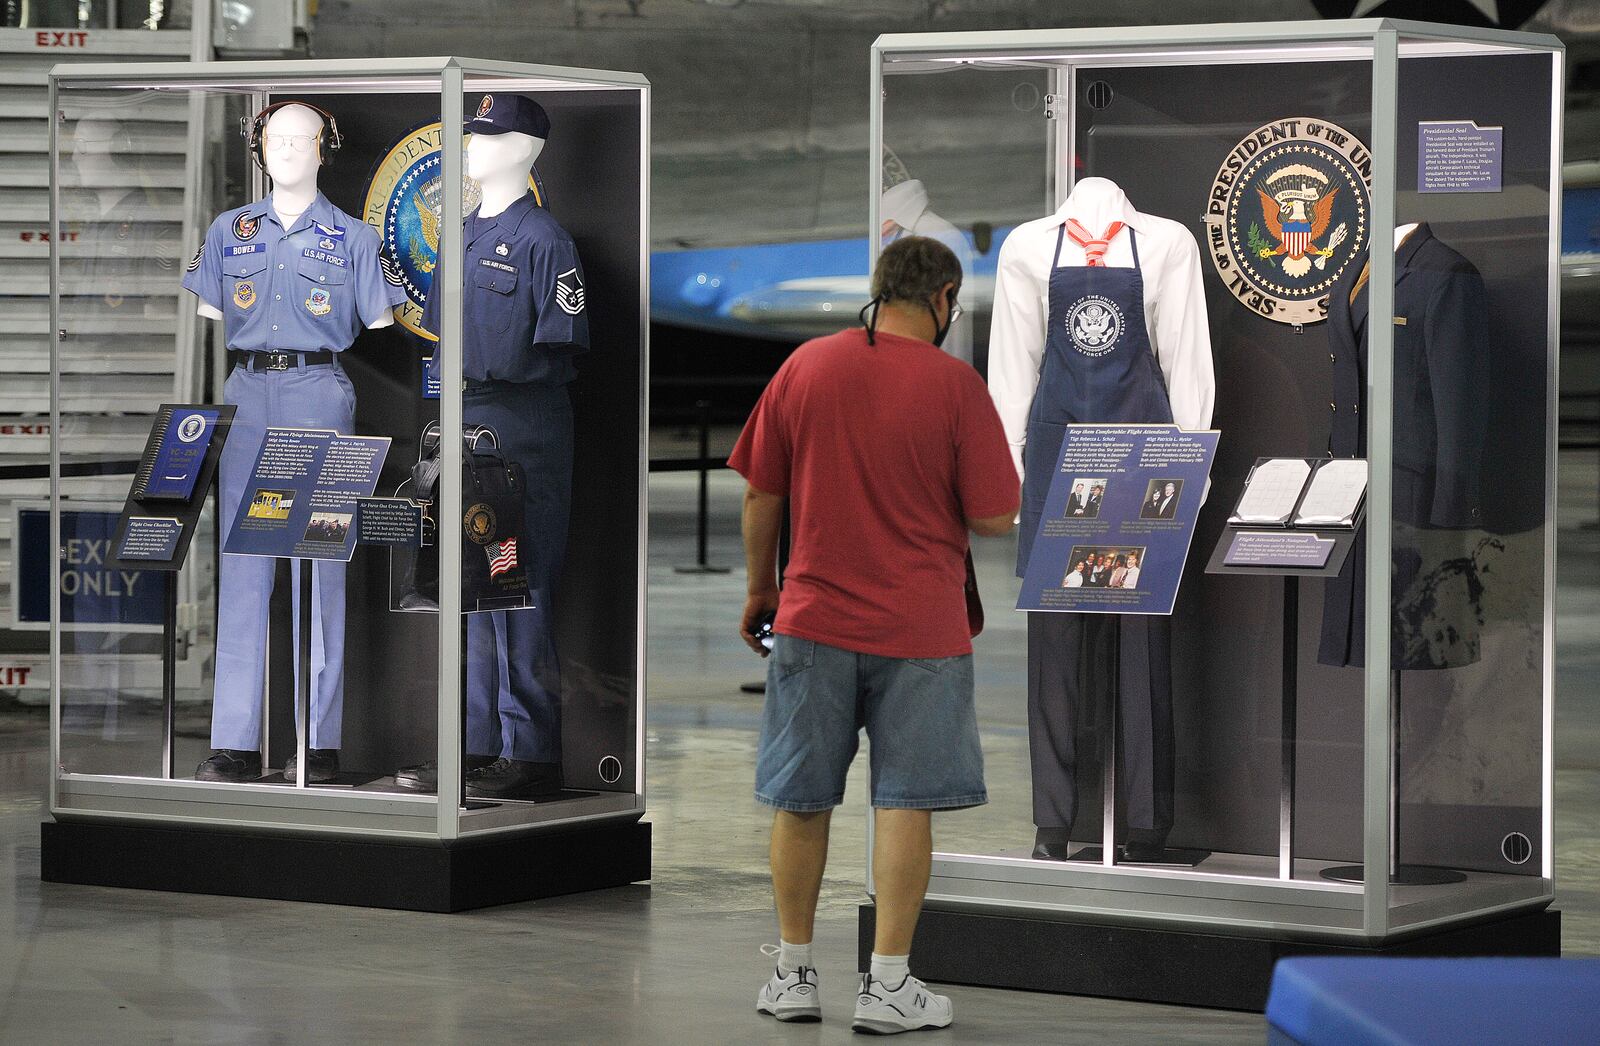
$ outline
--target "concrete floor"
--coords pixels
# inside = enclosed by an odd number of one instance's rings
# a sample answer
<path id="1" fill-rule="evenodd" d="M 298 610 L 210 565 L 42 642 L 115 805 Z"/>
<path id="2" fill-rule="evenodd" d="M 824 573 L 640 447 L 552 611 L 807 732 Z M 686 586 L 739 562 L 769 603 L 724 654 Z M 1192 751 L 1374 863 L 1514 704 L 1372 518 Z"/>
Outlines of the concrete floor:
<path id="1" fill-rule="evenodd" d="M 38 834 L 47 748 L 42 715 L 16 711 L 0 717 L 0 907 L 12 924 L 0 941 L 0 1043 L 359 1043 L 499 1041 L 806 1044 L 847 1041 L 854 982 L 855 907 L 864 896 L 864 774 L 856 775 L 835 822 L 835 843 L 817 928 L 826 1020 L 820 1025 L 780 1026 L 753 1013 L 753 997 L 769 966 L 757 946 L 776 939 L 765 869 L 765 814 L 748 798 L 760 697 L 739 694 L 737 684 L 761 678 L 762 666 L 735 638 L 732 625 L 743 595 L 743 574 L 681 576 L 671 568 L 692 558 L 693 478 L 671 474 L 652 479 L 650 743 L 650 818 L 655 824 L 655 877 L 652 884 L 450 916 L 44 885 L 38 882 Z M 1600 954 L 1600 706 L 1594 683 L 1600 652 L 1600 534 L 1579 525 L 1596 517 L 1593 454 L 1563 456 L 1558 671 L 1557 871 L 1568 954 Z M 1256 1015 L 954 987 L 957 1025 L 938 1042 L 1261 1042 L 1265 1023 Z M 739 567 L 736 477 L 714 476 L 712 562 Z M 1025 760 L 1014 757 L 1015 732 L 1007 722 L 986 736 L 992 795 L 1026 794 Z M 1020 650 L 1020 630 L 995 613 L 980 658 Z M 981 556 L 980 570 L 1003 576 L 1006 552 L 995 545 Z M 996 802 L 994 817 L 1016 819 Z"/>

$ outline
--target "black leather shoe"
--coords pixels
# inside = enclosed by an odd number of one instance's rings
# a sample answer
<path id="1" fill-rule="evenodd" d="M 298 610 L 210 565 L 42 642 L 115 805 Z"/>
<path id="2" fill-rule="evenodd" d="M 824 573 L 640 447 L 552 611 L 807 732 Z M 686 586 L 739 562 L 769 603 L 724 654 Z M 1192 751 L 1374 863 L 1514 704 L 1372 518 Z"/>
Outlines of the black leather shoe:
<path id="1" fill-rule="evenodd" d="M 339 770 L 338 749 L 308 749 L 307 783 L 323 783 L 331 781 L 337 777 Z M 291 755 L 284 766 L 283 775 L 286 780 L 292 783 L 296 782 L 297 764 L 297 755 Z"/>
<path id="2" fill-rule="evenodd" d="M 1032 854 L 1034 860 L 1068 861 L 1070 849 L 1070 828 L 1037 828 L 1035 844 Z"/>
<path id="3" fill-rule="evenodd" d="M 466 776 L 465 794 L 472 798 L 497 799 L 524 799 L 559 792 L 563 786 L 560 764 L 515 760 L 501 757 L 487 766 L 469 772 Z"/>
<path id="4" fill-rule="evenodd" d="M 420 792 L 433 793 L 437 791 L 437 761 L 429 761 L 424 763 L 401 768 L 394 775 L 395 784 L 402 788 Z M 465 760 L 465 768 L 469 772 L 491 765 L 496 761 L 495 757 L 468 754 Z"/>
<path id="5" fill-rule="evenodd" d="M 213 755 L 198 765 L 195 774 L 195 780 L 237 783 L 252 781 L 261 777 L 261 765 L 259 752 L 223 749 L 215 751 Z"/>

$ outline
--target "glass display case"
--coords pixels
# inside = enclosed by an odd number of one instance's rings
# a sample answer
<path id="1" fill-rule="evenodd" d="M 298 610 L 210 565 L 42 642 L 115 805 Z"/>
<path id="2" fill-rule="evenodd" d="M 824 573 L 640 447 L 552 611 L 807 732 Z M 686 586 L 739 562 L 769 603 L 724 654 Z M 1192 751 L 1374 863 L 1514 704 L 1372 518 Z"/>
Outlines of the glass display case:
<path id="1" fill-rule="evenodd" d="M 146 825 L 444 845 L 638 821 L 644 811 L 644 621 L 649 85 L 637 74 L 441 58 L 391 60 L 75 65 L 51 72 L 51 491 L 39 547 L 60 550 L 48 583 L 52 697 L 50 812 L 58 825 Z M 110 442 L 62 417 L 62 373 L 80 390 L 95 361 L 141 353 L 174 363 Z M 192 434 L 201 480 L 187 497 L 158 489 Z M 106 476 L 92 505 L 77 496 L 83 475 Z M 152 142 L 168 155 L 160 165 L 144 159 Z"/>
<path id="2" fill-rule="evenodd" d="M 1095 316 L 1068 311 L 1053 275 L 1086 261 L 1067 236 L 1103 239 L 1104 266 L 1135 272 L 1123 311 L 1144 321 L 1172 416 L 1067 420 L 1167 422 L 1221 433 L 1169 620 L 1043 612 L 996 623 L 1019 593 L 1010 561 L 983 574 L 991 628 L 974 642 L 990 789 L 988 807 L 939 819 L 928 910 L 1118 923 L 1371 946 L 1547 906 L 1554 896 L 1551 832 L 1555 428 L 1563 48 L 1551 37 L 1380 20 L 884 36 L 872 48 L 870 224 L 877 246 L 887 193 L 908 175 L 922 181 L 932 208 L 964 230 L 977 256 L 960 295 L 969 312 L 995 315 L 973 333 L 1009 435 L 1024 455 L 1047 427 L 1016 393 L 1019 373 L 1044 389 L 1056 353 L 1096 356 Z M 1297 477 L 1367 474 L 1350 519 L 1300 528 L 1318 561 L 1243 569 L 1225 565 L 1239 536 L 1241 496 L 1269 458 Z M 1082 528 L 1086 548 L 1104 521 L 1037 522 Z M 1250 527 L 1281 543 L 1294 521 Z M 1070 639 L 1056 621 L 1079 617 Z"/>

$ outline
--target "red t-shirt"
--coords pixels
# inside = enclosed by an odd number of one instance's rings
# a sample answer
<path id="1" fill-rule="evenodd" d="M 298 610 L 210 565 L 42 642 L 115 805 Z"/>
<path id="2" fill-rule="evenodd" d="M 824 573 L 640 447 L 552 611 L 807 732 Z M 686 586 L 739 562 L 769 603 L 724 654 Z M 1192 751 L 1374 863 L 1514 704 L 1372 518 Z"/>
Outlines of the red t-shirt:
<path id="1" fill-rule="evenodd" d="M 757 490 L 790 498 L 791 544 L 775 631 L 858 652 L 893 657 L 949 657 L 971 652 L 964 594 L 967 519 L 993 517 L 1017 510 L 1020 486 L 999 418 L 978 372 L 926 342 L 879 332 L 870 346 L 862 329 L 853 329 L 805 343 L 791 355 L 764 391 L 728 461 Z"/>

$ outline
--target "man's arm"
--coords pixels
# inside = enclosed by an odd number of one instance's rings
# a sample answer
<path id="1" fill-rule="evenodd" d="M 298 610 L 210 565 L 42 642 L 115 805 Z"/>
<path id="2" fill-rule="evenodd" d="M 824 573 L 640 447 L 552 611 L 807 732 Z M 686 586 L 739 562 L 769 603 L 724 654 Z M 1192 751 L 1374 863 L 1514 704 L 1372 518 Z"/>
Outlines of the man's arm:
<path id="1" fill-rule="evenodd" d="M 966 520 L 967 527 L 978 535 L 986 537 L 1001 537 L 1007 535 L 1013 528 L 1016 516 L 1016 509 L 1001 515 Z"/>
<path id="2" fill-rule="evenodd" d="M 740 624 L 740 636 L 753 651 L 766 658 L 769 652 L 756 637 L 755 631 L 764 616 L 777 610 L 779 599 L 777 579 L 777 552 L 786 500 L 784 496 L 771 494 L 747 484 L 742 511 L 742 531 L 747 563 L 747 598 Z"/>

